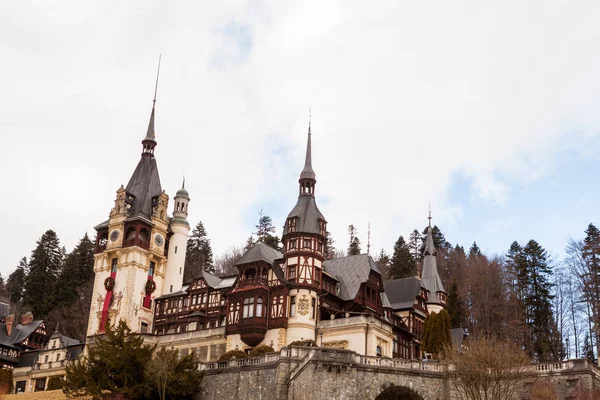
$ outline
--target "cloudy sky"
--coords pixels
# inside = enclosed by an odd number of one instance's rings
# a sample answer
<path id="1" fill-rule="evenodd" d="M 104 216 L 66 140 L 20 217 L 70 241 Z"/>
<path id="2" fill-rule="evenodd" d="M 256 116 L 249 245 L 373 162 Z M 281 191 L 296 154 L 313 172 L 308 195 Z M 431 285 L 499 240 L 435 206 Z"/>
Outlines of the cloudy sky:
<path id="1" fill-rule="evenodd" d="M 17 0 L 0 2 L 0 117 L 2 196 L 0 270 L 5 277 L 32 249 L 44 230 L 54 229 L 68 250 L 108 216 L 118 186 L 126 184 L 139 159 L 152 103 L 158 53 L 162 55 L 156 122 L 158 146 L 156 152 L 163 188 L 173 197 L 184 172 L 191 197 L 190 222 L 204 221 L 216 254 L 243 242 L 252 233 L 260 208 L 273 218 L 279 232 L 297 197 L 297 179 L 303 164 L 309 107 L 312 111 L 313 162 L 317 177 L 317 201 L 339 246 L 346 247 L 346 227 L 353 222 L 365 243 L 368 221 L 372 226 L 372 251 L 391 250 L 397 237 L 426 226 L 428 203 L 432 203 L 434 219 L 451 242 L 468 246 L 475 240 L 489 254 L 504 252 L 513 240 L 536 239 L 558 258 L 568 236 L 581 237 L 589 221 L 600 223 L 598 172 L 600 143 L 600 2 L 539 1 L 468 2 L 348 1 L 147 1 L 49 1 Z"/>

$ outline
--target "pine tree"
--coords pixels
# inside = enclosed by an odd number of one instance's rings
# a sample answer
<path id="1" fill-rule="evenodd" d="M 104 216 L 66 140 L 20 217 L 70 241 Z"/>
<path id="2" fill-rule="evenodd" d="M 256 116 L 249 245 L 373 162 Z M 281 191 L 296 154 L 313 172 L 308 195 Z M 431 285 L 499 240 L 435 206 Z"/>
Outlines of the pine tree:
<path id="1" fill-rule="evenodd" d="M 27 274 L 28 266 L 26 257 L 23 257 L 20 261 L 17 267 L 9 276 L 7 282 L 6 287 L 10 301 L 15 305 L 20 303 L 22 299 L 25 280 Z"/>
<path id="2" fill-rule="evenodd" d="M 384 249 L 381 249 L 381 250 L 377 257 L 375 261 L 380 271 L 383 278 L 384 279 L 390 279 L 390 258 L 387 254 Z"/>
<path id="3" fill-rule="evenodd" d="M 589 305 L 592 323 L 596 340 L 596 346 L 598 346 L 598 339 L 600 336 L 600 231 L 594 224 L 590 223 L 586 232 L 586 236 L 583 241 L 582 253 L 582 257 L 585 262 L 583 270 L 578 272 L 581 274 L 579 278 L 583 285 L 583 294 L 585 299 Z M 593 344 L 593 335 L 590 339 Z"/>
<path id="4" fill-rule="evenodd" d="M 68 306 L 79 297 L 78 289 L 93 281 L 94 277 L 94 273 L 93 269 L 94 263 L 94 245 L 86 233 L 71 253 L 67 255 L 55 288 L 56 306 Z"/>
<path id="5" fill-rule="evenodd" d="M 548 263 L 546 250 L 542 247 L 534 240 L 530 240 L 524 248 L 522 254 L 524 259 L 523 262 L 527 269 L 528 281 L 528 286 L 527 295 L 525 299 L 525 304 L 527 308 L 527 319 L 531 328 L 532 334 L 532 354 L 537 360 L 542 362 L 557 359 L 559 349 L 552 348 L 551 343 L 551 334 L 553 319 L 552 305 L 551 300 L 555 297 L 551 295 L 552 284 L 550 279 L 552 272 L 551 266 Z"/>
<path id="6" fill-rule="evenodd" d="M 408 246 L 414 259 L 419 261 L 422 257 L 421 249 L 423 242 L 422 237 L 418 230 L 415 229 L 410 235 L 409 240 Z"/>
<path id="7" fill-rule="evenodd" d="M 189 282 L 203 271 L 205 271 L 214 274 L 213 257 L 211 245 L 202 221 L 199 221 L 193 230 L 191 235 L 188 239 L 186 249 L 186 259 L 184 269 L 184 282 Z"/>
<path id="8" fill-rule="evenodd" d="M 360 241 L 358 237 L 355 235 L 357 235 L 357 231 L 355 227 L 351 224 L 348 228 L 349 238 L 350 236 L 348 251 L 348 256 L 355 255 L 359 255 L 361 252 Z"/>
<path id="9" fill-rule="evenodd" d="M 480 249 L 476 242 L 475 243 L 474 241 L 469 250 L 469 257 L 476 256 L 481 256 L 482 254 Z"/>
<path id="10" fill-rule="evenodd" d="M 259 220 L 257 225 L 255 226 L 257 230 L 255 233 L 257 237 L 257 242 L 262 242 L 271 247 L 275 249 L 279 249 L 279 244 L 280 240 L 278 236 L 272 234 L 276 232 L 276 228 L 273 224 L 272 220 L 269 216 L 264 214 L 262 208 L 259 213 Z"/>
<path id="11" fill-rule="evenodd" d="M 30 308 L 35 316 L 43 319 L 54 306 L 56 301 L 55 297 L 52 295 L 57 283 L 64 257 L 64 249 L 60 246 L 58 237 L 54 231 L 48 229 L 37 242 L 37 246 L 33 251 L 29 263 L 28 274 L 25 279 L 24 286 L 23 301 L 24 305 Z"/>
<path id="12" fill-rule="evenodd" d="M 458 285 L 455 279 L 450 286 L 448 294 L 447 307 L 448 312 L 450 319 L 450 324 L 451 328 L 457 328 L 462 327 L 465 316 L 465 307 L 464 300 L 460 296 L 458 292 Z"/>
<path id="13" fill-rule="evenodd" d="M 325 254 L 325 258 L 327 259 L 331 259 L 335 258 L 335 249 L 334 244 L 335 242 L 330 232 L 328 230 L 326 236 L 327 242 L 326 240 Z"/>
<path id="14" fill-rule="evenodd" d="M 443 352 L 446 347 L 452 344 L 452 338 L 450 330 L 450 318 L 448 313 L 445 309 L 439 312 L 441 313 L 430 313 L 426 318 L 424 327 L 423 346 L 423 350 L 437 357 Z"/>
<path id="15" fill-rule="evenodd" d="M 390 272 L 390 278 L 395 279 L 416 276 L 416 263 L 411 253 L 408 245 L 402 236 L 400 236 L 394 246 L 394 253 L 391 259 Z"/>

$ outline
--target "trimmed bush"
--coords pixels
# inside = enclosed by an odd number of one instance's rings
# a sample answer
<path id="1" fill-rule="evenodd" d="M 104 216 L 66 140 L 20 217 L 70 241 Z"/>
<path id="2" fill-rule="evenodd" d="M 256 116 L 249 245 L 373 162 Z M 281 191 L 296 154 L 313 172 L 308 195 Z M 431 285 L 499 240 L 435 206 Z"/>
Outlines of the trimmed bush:
<path id="1" fill-rule="evenodd" d="M 317 347 L 317 346 L 314 340 L 313 340 L 307 339 L 309 340 L 301 340 L 295 341 L 289 344 L 289 346 L 311 347 Z"/>
<path id="2" fill-rule="evenodd" d="M 224 353 L 219 357 L 218 361 L 228 361 L 231 359 L 242 359 L 247 358 L 247 356 L 245 352 L 241 350 L 231 350 L 229 351 Z"/>
<path id="3" fill-rule="evenodd" d="M 251 350 L 249 354 L 250 357 L 258 356 L 267 353 L 275 352 L 274 351 L 273 347 L 266 345 L 259 345 Z"/>
<path id="4" fill-rule="evenodd" d="M 58 390 L 63 388 L 63 384 L 64 382 L 63 378 L 58 376 L 54 376 L 49 379 L 47 387 L 47 390 Z"/>
<path id="5" fill-rule="evenodd" d="M 422 396 L 412 389 L 404 386 L 398 386 L 394 385 L 386 389 L 377 396 L 375 400 L 424 400 Z"/>

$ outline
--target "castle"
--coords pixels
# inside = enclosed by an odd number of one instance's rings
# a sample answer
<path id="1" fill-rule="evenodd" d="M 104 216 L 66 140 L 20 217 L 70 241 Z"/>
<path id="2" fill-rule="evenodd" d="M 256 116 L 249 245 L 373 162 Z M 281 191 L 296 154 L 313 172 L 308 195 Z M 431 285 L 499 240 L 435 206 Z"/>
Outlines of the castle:
<path id="1" fill-rule="evenodd" d="M 195 353 L 201 362 L 215 361 L 223 352 L 235 349 L 247 351 L 262 344 L 271 346 L 277 351 L 293 342 L 313 340 L 318 346 L 352 350 L 362 355 L 410 359 L 422 357 L 421 340 L 425 318 L 429 312 L 437 312 L 445 307 L 446 294 L 437 270 L 435 249 L 430 228 L 427 235 L 422 276 L 384 282 L 376 263 L 367 253 L 329 260 L 325 256 L 327 220 L 317 206 L 316 175 L 312 165 L 311 125 L 309 121 L 305 162 L 298 181 L 298 201 L 288 215 L 283 228 L 281 252 L 260 242 L 246 252 L 236 264 L 237 275 L 220 277 L 204 272 L 187 282 L 183 281 L 187 239 L 190 228 L 187 218 L 190 196 L 184 185 L 174 196 L 172 216 L 169 216 L 169 197 L 161 187 L 155 150 L 157 145 L 154 126 L 155 108 L 154 102 L 147 131 L 142 143 L 141 158 L 126 187 L 119 187 L 108 219 L 96 226 L 95 261 L 95 280 L 87 334 L 91 336 L 103 332 L 108 325 L 124 319 L 134 331 L 144 335 L 146 341 L 179 350 L 181 354 Z"/>

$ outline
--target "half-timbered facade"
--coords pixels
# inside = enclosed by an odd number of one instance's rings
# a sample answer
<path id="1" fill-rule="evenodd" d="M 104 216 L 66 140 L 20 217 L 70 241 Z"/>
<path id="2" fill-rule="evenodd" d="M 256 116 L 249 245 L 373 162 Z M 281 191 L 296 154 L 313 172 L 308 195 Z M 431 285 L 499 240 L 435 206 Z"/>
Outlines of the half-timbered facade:
<path id="1" fill-rule="evenodd" d="M 149 342 L 176 348 L 185 354 L 193 351 L 201 361 L 214 360 L 226 350 L 239 349 L 247 351 L 263 343 L 277 350 L 294 342 L 310 340 L 321 346 L 351 349 L 361 354 L 406 358 L 420 357 L 420 342 L 424 319 L 428 312 L 445 307 L 445 295 L 435 262 L 435 251 L 429 232 L 422 278 L 384 282 L 376 263 L 366 254 L 327 260 L 325 256 L 327 237 L 327 220 L 316 204 L 316 176 L 312 164 L 312 136 L 309 122 L 305 162 L 298 181 L 297 202 L 285 220 L 280 249 L 274 249 L 260 242 L 247 251 L 236 264 L 236 276 L 218 277 L 205 271 L 188 282 L 182 282 L 189 225 L 187 219 L 190 196 L 183 186 L 175 195 L 172 218 L 167 215 L 169 197 L 161 188 L 155 156 L 154 111 L 153 107 L 140 161 L 127 186 L 119 189 L 108 220 L 97 226 L 94 296 L 87 335 L 101 333 L 107 325 L 123 319 Z"/>

